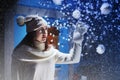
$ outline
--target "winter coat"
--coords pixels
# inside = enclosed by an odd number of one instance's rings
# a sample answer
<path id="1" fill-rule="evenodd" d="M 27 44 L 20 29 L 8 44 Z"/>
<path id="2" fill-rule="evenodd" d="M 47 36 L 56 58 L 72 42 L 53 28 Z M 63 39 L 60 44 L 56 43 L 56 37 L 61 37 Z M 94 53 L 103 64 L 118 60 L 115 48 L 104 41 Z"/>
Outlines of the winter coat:
<path id="1" fill-rule="evenodd" d="M 69 64 L 78 63 L 80 59 L 81 47 L 81 45 L 76 43 L 74 43 L 74 45 L 72 49 L 70 50 L 69 54 L 63 53 L 52 47 L 49 50 L 42 52 L 38 50 L 26 45 L 22 45 L 22 46 L 15 50 L 14 51 L 12 55 L 12 64 L 11 68 L 13 69 L 11 69 L 12 75 L 12 80 L 54 80 L 55 66 L 55 64 Z"/>

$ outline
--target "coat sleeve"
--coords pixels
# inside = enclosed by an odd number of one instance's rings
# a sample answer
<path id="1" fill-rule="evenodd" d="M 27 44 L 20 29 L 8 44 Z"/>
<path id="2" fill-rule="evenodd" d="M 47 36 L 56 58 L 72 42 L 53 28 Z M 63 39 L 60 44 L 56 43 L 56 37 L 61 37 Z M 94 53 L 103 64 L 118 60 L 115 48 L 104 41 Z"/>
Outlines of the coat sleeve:
<path id="1" fill-rule="evenodd" d="M 71 49 L 69 54 L 65 54 L 58 51 L 55 52 L 57 52 L 56 59 L 56 63 L 62 64 L 66 64 L 79 63 L 81 55 L 82 47 L 82 43 L 84 35 L 87 31 L 88 29 L 89 28 L 84 26 L 86 25 L 78 24 L 80 25 L 76 25 L 76 29 L 74 31 L 73 36 L 73 40 L 74 44 L 72 49 Z"/>
<path id="2" fill-rule="evenodd" d="M 80 44 L 74 43 L 73 47 L 70 51 L 69 53 L 65 53 L 59 52 L 57 49 L 56 53 L 57 51 L 56 58 L 56 64 L 68 64 L 79 63 L 81 55 L 82 47 L 82 40 Z"/>

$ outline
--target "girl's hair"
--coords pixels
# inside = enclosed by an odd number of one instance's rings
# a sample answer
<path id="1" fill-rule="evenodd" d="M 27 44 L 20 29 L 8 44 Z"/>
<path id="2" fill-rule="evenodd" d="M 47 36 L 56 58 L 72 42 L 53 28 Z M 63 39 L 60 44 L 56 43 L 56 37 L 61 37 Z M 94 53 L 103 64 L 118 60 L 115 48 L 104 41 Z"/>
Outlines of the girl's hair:
<path id="1" fill-rule="evenodd" d="M 15 49 L 19 48 L 21 45 L 26 45 L 31 47 L 36 48 L 34 44 L 34 39 L 36 36 L 36 31 L 32 31 L 34 32 L 28 32 L 27 34 L 23 39 L 18 45 Z M 47 41 L 45 43 L 45 50 L 48 48 Z"/>

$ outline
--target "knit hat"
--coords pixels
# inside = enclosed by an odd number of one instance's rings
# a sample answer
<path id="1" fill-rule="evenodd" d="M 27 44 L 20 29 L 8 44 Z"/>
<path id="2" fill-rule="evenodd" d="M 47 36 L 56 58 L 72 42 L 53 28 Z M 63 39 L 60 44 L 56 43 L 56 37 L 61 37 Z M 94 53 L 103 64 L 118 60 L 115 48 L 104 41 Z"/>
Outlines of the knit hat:
<path id="1" fill-rule="evenodd" d="M 41 17 L 37 15 L 29 15 L 25 17 L 21 16 L 18 16 L 17 19 L 17 24 L 20 26 L 24 26 L 22 25 L 26 24 L 26 32 L 30 32 L 38 30 L 41 26 L 41 25 L 48 26 L 46 21 Z"/>

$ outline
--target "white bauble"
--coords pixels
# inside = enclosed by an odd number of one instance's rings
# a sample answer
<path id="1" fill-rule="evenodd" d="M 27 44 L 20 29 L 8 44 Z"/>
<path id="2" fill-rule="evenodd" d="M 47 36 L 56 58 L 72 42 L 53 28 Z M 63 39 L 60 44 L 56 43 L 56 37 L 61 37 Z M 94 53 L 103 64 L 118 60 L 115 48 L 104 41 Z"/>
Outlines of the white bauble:
<path id="1" fill-rule="evenodd" d="M 111 5 L 108 3 L 103 3 L 100 9 L 101 10 L 101 14 L 105 14 L 105 15 L 110 13 L 111 11 Z"/>
<path id="2" fill-rule="evenodd" d="M 96 52 L 99 54 L 103 54 L 105 51 L 105 46 L 103 44 L 99 44 L 96 49 Z"/>
<path id="3" fill-rule="evenodd" d="M 18 16 L 17 19 L 17 23 L 19 26 L 23 26 L 25 23 L 25 17 L 21 16 Z"/>
<path id="4" fill-rule="evenodd" d="M 53 0 L 53 2 L 57 5 L 61 5 L 63 0 Z"/>
<path id="5" fill-rule="evenodd" d="M 80 14 L 81 14 L 79 10 L 77 9 L 73 11 L 72 15 L 75 19 L 79 19 L 80 18 Z"/>

